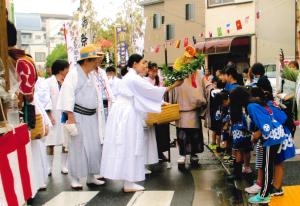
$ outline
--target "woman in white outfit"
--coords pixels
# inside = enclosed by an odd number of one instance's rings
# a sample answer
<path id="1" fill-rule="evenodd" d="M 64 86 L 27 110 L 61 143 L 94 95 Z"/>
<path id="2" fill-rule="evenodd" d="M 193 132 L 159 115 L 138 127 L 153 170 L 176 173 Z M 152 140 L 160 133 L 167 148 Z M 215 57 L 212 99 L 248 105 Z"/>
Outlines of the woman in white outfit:
<path id="1" fill-rule="evenodd" d="M 145 154 L 145 174 L 150 174 L 153 172 L 147 168 L 147 165 L 150 165 L 155 164 L 159 162 L 158 155 L 157 144 L 155 132 L 155 128 L 152 126 L 147 126 L 145 122 L 144 126 L 145 148 L 146 153 Z M 146 77 L 148 73 L 148 67 L 149 66 L 145 67 L 143 72 L 140 74 L 144 79 L 146 83 L 151 83 L 147 80 L 149 79 Z M 144 115 L 146 115 L 145 118 L 147 118 L 147 114 Z"/>
<path id="2" fill-rule="evenodd" d="M 52 70 L 52 76 L 46 80 L 48 84 L 50 96 L 50 100 L 47 106 L 46 105 L 46 110 L 48 114 L 53 126 L 50 130 L 45 142 L 47 147 L 48 156 L 49 172 L 50 176 L 52 172 L 53 161 L 54 155 L 54 147 L 63 145 L 64 141 L 63 129 L 63 125 L 61 122 L 62 112 L 57 109 L 57 103 L 60 89 L 63 82 L 69 70 L 69 63 L 64 60 L 57 60 L 53 63 Z M 68 155 L 66 149 L 62 147 L 61 162 L 61 174 L 68 174 L 67 159 Z"/>
<path id="3" fill-rule="evenodd" d="M 146 82 L 140 75 L 146 66 L 146 62 L 141 55 L 134 54 L 129 57 L 128 63 L 129 71 L 120 82 L 119 93 L 115 104 L 113 105 L 108 117 L 106 133 L 104 141 L 101 165 L 101 173 L 103 177 L 114 180 L 124 180 L 124 192 L 132 192 L 144 190 L 144 188 L 134 182 L 143 181 L 145 178 L 145 156 L 144 129 L 143 129 L 145 114 L 149 112 L 154 112 L 159 113 L 161 110 L 161 105 L 164 94 L 182 83 L 182 81 L 178 81 L 173 85 L 167 88 L 165 87 L 156 87 Z"/>

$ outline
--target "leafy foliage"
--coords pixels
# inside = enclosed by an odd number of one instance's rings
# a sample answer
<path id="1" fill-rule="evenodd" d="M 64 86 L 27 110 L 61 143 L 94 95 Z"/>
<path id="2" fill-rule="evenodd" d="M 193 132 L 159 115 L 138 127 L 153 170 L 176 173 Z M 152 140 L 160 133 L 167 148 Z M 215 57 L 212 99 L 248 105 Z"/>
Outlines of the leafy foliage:
<path id="1" fill-rule="evenodd" d="M 46 63 L 46 67 L 49 68 L 51 67 L 54 62 L 58 59 L 62 59 L 67 60 L 68 56 L 67 53 L 67 49 L 65 44 L 61 44 L 57 45 L 51 53 L 47 56 Z"/>
<path id="2" fill-rule="evenodd" d="M 198 54 L 195 59 L 194 59 L 189 63 L 182 65 L 182 68 L 178 71 L 173 69 L 166 66 L 163 67 L 162 73 L 164 78 L 164 82 L 166 86 L 168 86 L 172 85 L 175 81 L 180 80 L 182 80 L 188 77 L 192 74 L 197 70 L 204 66 L 205 62 L 204 55 L 202 54 Z"/>
<path id="3" fill-rule="evenodd" d="M 100 19 L 102 20 L 97 20 L 97 12 L 94 7 L 92 0 L 81 0 L 80 6 L 78 10 L 74 14 L 73 24 L 77 25 L 80 20 L 80 16 L 85 16 L 89 22 L 88 27 L 85 32 L 91 37 L 90 42 L 92 43 L 96 43 L 104 39 L 108 40 L 115 43 L 115 26 L 121 26 L 127 28 L 126 42 L 130 53 L 136 52 L 137 49 L 136 40 L 140 38 L 144 35 L 143 27 L 144 21 L 143 11 L 142 7 L 138 5 L 141 0 L 128 0 L 124 1 L 120 11 L 116 14 L 116 19 L 106 18 Z M 107 48 L 103 51 L 112 53 L 114 52 L 114 48 Z M 112 2 L 116 0 L 110 0 Z"/>

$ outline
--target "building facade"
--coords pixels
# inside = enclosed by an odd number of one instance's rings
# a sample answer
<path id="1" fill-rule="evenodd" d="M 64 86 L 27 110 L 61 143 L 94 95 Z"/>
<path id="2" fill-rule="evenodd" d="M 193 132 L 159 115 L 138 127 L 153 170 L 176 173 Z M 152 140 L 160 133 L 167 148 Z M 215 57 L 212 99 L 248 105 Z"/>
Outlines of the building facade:
<path id="1" fill-rule="evenodd" d="M 166 55 L 167 57 L 167 64 L 172 65 L 177 57 L 182 55 L 183 51 L 184 39 L 188 37 L 189 44 L 193 45 L 193 35 L 198 41 L 202 41 L 205 39 L 199 34 L 204 33 L 205 15 L 205 5 L 203 0 L 144 0 L 141 4 L 144 8 L 144 14 L 146 18 L 146 26 L 144 42 L 144 48 L 145 46 L 144 54 L 146 59 L 157 63 L 161 65 L 166 63 Z M 175 41 L 181 40 L 180 48 L 175 48 Z"/>
<path id="2" fill-rule="evenodd" d="M 71 16 L 50 14 L 33 14 L 15 13 L 15 23 L 18 33 L 18 47 L 24 49 L 27 53 L 31 55 L 36 63 L 37 69 L 44 69 L 46 61 L 47 56 L 52 52 L 56 45 L 65 43 L 64 34 L 62 30 L 64 24 L 71 20 Z"/>
<path id="3" fill-rule="evenodd" d="M 239 70 L 251 65 L 256 62 L 260 62 L 268 66 L 271 70 L 275 70 L 278 63 L 280 48 L 284 51 L 286 58 L 295 59 L 296 51 L 295 47 L 296 43 L 296 18 L 295 14 L 296 8 L 296 4 L 294 0 L 290 1 L 282 0 L 278 1 L 266 0 L 262 1 L 256 0 L 206 0 L 205 23 L 206 38 L 205 43 L 199 46 L 207 55 L 207 65 L 212 71 L 224 67 L 230 61 L 236 62 Z M 215 51 L 208 51 L 211 47 L 215 48 Z M 222 47 L 221 51 L 217 50 Z M 221 35 L 219 32 L 221 29 Z"/>
<path id="4" fill-rule="evenodd" d="M 271 0 L 167 0 L 146 0 L 141 3 L 144 8 L 144 12 L 147 19 L 145 38 L 145 57 L 161 64 L 165 62 L 164 48 L 161 46 L 159 52 L 154 51 L 156 46 L 167 41 L 169 36 L 175 40 L 181 40 L 181 49 L 175 49 L 174 45 L 167 46 L 168 58 L 168 64 L 173 63 L 176 57 L 182 54 L 183 39 L 189 37 L 190 44 L 192 44 L 191 36 L 195 36 L 198 42 L 196 46 L 199 51 L 206 54 L 206 64 L 211 70 L 222 69 L 230 61 L 235 62 L 240 70 L 256 62 L 260 62 L 267 66 L 272 70 L 276 70 L 280 48 L 284 51 L 285 56 L 290 59 L 296 59 L 296 49 L 299 44 L 296 40 L 300 38 L 296 28 L 296 8 L 298 7 L 295 0 L 278 0 L 275 2 Z M 192 20 L 186 20 L 189 14 L 187 14 L 189 4 L 192 4 Z M 198 37 L 204 31 L 203 38 Z M 152 47 L 152 51 L 146 50 Z"/>

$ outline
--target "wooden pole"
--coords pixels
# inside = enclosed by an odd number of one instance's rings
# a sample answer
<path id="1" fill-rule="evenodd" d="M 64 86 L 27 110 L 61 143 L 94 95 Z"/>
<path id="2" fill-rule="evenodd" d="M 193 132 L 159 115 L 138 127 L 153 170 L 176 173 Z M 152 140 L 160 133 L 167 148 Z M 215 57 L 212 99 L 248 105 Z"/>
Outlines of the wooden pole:
<path id="1" fill-rule="evenodd" d="M 8 60 L 8 53 L 7 32 L 6 13 L 6 1 L 4 0 L 0 0 L 0 27 L 1 35 L 0 42 L 0 56 L 2 61 L 4 65 L 5 70 L 4 73 L 4 77 L 6 82 L 6 86 L 5 88 L 7 92 L 10 89 L 9 80 Z"/>
<path id="2" fill-rule="evenodd" d="M 3 63 L 4 69 L 5 89 L 7 92 L 10 88 L 9 76 L 8 61 L 8 43 L 7 36 L 6 9 L 6 0 L 0 0 L 0 46 L 0 57 Z M 3 106 L 2 104 L 4 112 L 0 112 L 0 128 L 5 127 L 6 122 L 2 122 L 6 119 L 5 118 L 2 114 L 4 113 L 5 116 L 7 116 L 7 114 L 6 105 L 5 105 L 2 100 Z"/>
<path id="3" fill-rule="evenodd" d="M 168 66 L 168 55 L 167 46 L 166 43 L 164 47 L 165 59 L 165 65 Z"/>

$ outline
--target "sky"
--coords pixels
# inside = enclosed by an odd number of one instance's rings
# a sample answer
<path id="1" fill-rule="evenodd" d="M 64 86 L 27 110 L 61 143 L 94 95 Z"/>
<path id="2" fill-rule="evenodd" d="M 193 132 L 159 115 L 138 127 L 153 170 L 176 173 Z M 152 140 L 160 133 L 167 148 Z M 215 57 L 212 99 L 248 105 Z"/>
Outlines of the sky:
<path id="1" fill-rule="evenodd" d="M 64 14 L 71 15 L 73 11 L 76 6 L 71 6 L 77 4 L 75 3 L 80 1 L 78 0 L 14 0 L 14 1 L 15 12 L 22 13 L 41 13 L 60 14 Z M 109 17 L 113 19 L 118 11 L 122 4 L 125 0 L 93 0 L 94 6 L 98 14 L 98 19 L 100 19 L 104 17 Z"/>

